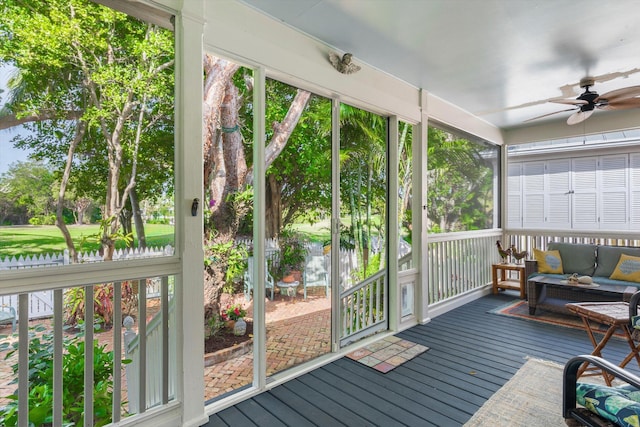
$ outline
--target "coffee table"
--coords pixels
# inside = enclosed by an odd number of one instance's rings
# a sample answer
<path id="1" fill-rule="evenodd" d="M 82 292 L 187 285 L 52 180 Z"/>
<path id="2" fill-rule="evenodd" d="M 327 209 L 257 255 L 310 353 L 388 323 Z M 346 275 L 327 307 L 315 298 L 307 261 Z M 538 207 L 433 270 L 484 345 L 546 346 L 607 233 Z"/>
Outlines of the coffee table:
<path id="1" fill-rule="evenodd" d="M 587 333 L 594 348 L 591 354 L 598 357 L 602 357 L 602 351 L 617 329 L 621 329 L 630 348 L 630 353 L 622 360 L 618 366 L 624 368 L 634 357 L 640 367 L 640 345 L 636 345 L 632 338 L 630 327 L 629 306 L 627 302 L 588 302 L 586 303 L 570 303 L 566 305 L 567 309 L 581 317 Z M 602 375 L 607 385 L 611 386 L 612 375 L 599 368 L 588 368 L 589 362 L 584 362 L 578 371 L 576 376 Z M 594 334 L 592 323 L 600 323 L 609 327 L 603 337 L 598 341 Z M 584 372 L 596 372 L 588 374 Z"/>
<path id="2" fill-rule="evenodd" d="M 581 284 L 568 284 L 566 280 L 556 278 L 547 276 L 541 274 L 528 279 L 527 288 L 529 311 L 531 315 L 535 314 L 537 308 L 567 314 L 572 314 L 565 306 L 569 302 L 603 302 L 628 301 L 633 293 L 639 290 L 635 287 L 631 286 L 604 285 L 596 283 L 591 285 Z"/>

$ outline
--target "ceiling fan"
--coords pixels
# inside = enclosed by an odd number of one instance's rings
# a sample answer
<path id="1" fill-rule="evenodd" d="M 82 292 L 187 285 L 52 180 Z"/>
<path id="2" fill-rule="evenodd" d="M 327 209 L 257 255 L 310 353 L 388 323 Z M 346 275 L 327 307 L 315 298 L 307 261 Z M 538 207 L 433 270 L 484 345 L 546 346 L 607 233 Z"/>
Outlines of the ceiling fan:
<path id="1" fill-rule="evenodd" d="M 568 111 L 575 111 L 567 120 L 567 124 L 572 125 L 582 122 L 591 116 L 596 109 L 607 110 L 619 110 L 640 107 L 640 90 L 640 86 L 632 86 L 611 91 L 601 95 L 594 91 L 588 89 L 594 85 L 595 81 L 594 77 L 586 77 L 580 80 L 580 87 L 586 90 L 575 99 L 552 99 L 548 102 L 573 105 L 573 108 L 554 112 L 526 120 L 529 121 Z"/>

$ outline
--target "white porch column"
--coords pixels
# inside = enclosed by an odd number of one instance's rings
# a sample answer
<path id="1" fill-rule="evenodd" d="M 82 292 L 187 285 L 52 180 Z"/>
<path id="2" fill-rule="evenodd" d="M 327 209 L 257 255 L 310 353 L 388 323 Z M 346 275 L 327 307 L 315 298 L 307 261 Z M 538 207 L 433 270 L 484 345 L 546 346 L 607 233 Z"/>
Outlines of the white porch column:
<path id="1" fill-rule="evenodd" d="M 398 134 L 399 125 L 397 116 L 390 116 L 388 122 L 388 139 L 387 143 L 388 157 L 388 189 L 387 191 L 388 197 L 387 251 L 386 249 L 387 258 L 386 263 L 388 270 L 388 293 L 389 297 L 388 312 L 389 329 L 393 331 L 398 331 L 401 318 L 401 308 L 400 287 L 398 284 L 398 253 L 399 237 L 398 204 Z"/>
<path id="2" fill-rule="evenodd" d="M 427 92 L 421 89 L 420 93 L 421 121 L 416 127 L 413 143 L 413 181 L 412 194 L 414 203 L 412 212 L 413 236 L 415 243 L 413 245 L 414 259 L 419 270 L 419 285 L 415 289 L 416 319 L 421 323 L 427 323 L 430 319 L 428 309 L 428 236 L 426 231 L 427 217 L 427 165 L 428 123 Z"/>
<path id="3" fill-rule="evenodd" d="M 178 324 L 177 348 L 178 397 L 182 404 L 182 427 L 197 427 L 209 421 L 204 410 L 204 325 L 203 286 L 204 276 L 203 263 L 204 255 L 202 239 L 203 225 L 203 157 L 202 145 L 203 137 L 202 121 L 203 109 L 203 55 L 204 5 L 202 1 L 191 0 L 184 3 L 181 15 L 177 16 L 175 24 L 176 46 L 176 160 L 175 164 L 176 188 L 176 235 L 178 239 L 178 248 L 182 265 L 182 276 L 177 278 L 180 285 L 176 291 Z M 192 217 L 191 208 L 194 198 L 200 199 L 197 215 Z"/>

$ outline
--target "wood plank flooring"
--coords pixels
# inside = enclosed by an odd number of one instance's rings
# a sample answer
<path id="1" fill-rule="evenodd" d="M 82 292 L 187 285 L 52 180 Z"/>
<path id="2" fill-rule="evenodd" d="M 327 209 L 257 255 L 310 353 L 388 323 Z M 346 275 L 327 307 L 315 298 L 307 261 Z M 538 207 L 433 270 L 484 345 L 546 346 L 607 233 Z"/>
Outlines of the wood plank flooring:
<path id="1" fill-rule="evenodd" d="M 296 426 L 459 426 L 465 423 L 493 393 L 497 391 L 524 363 L 527 357 L 546 359 L 563 364 L 574 355 L 591 353 L 592 347 L 584 331 L 496 315 L 487 312 L 515 300 L 515 296 L 500 294 L 485 297 L 433 319 L 429 324 L 416 326 L 397 335 L 401 338 L 428 346 L 430 350 L 386 374 L 381 373 L 349 359 L 343 358 L 264 393 L 213 415 L 206 426 Z M 629 352 L 628 346 L 623 340 L 613 339 L 603 352 L 604 357 L 617 363 Z M 627 366 L 637 375 L 640 369 L 632 362 Z"/>

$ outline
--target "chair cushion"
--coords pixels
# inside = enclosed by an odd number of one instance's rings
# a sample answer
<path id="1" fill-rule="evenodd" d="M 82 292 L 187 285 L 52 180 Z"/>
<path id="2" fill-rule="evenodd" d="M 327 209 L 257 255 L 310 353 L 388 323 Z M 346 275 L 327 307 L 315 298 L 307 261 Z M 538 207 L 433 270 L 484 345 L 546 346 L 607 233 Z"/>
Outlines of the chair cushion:
<path id="1" fill-rule="evenodd" d="M 593 276 L 596 266 L 596 253 L 597 245 L 585 244 L 564 243 L 560 242 L 550 242 L 548 245 L 548 250 L 559 250 L 562 261 L 563 271 L 566 275 L 576 273 L 581 276 Z"/>
<path id="2" fill-rule="evenodd" d="M 619 261 L 609 279 L 622 280 L 636 282 L 640 282 L 640 257 L 635 257 L 624 254 L 621 254 Z"/>
<path id="3" fill-rule="evenodd" d="M 640 423 L 640 391 L 632 386 L 614 387 L 609 387 L 604 385 L 584 383 L 578 382 L 576 386 L 576 402 L 586 408 L 590 411 L 619 425 L 627 427 L 637 427 Z"/>
<path id="4" fill-rule="evenodd" d="M 636 257 L 640 257 L 640 248 L 604 246 L 599 246 L 597 249 L 597 265 L 593 276 L 600 276 L 609 278 L 615 269 L 620 259 L 620 255 L 624 254 Z"/>
<path id="5" fill-rule="evenodd" d="M 534 248 L 534 257 L 537 262 L 538 273 L 563 274 L 563 264 L 561 256 L 558 250 L 543 251 Z"/>

